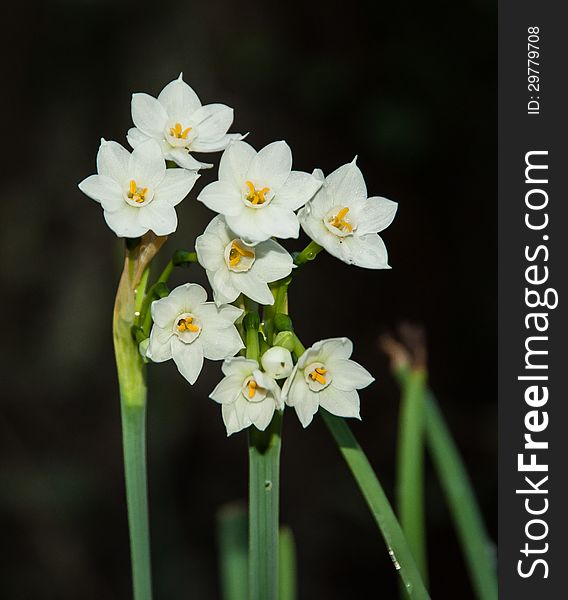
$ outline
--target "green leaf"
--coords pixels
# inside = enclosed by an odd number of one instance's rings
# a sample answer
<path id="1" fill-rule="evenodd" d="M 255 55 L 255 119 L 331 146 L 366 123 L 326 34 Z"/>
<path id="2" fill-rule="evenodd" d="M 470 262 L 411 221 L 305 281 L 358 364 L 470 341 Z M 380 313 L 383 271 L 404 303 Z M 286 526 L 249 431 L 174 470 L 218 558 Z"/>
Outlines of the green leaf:
<path id="1" fill-rule="evenodd" d="M 223 600 L 248 600 L 248 523 L 246 507 L 238 505 L 228 505 L 220 509 L 217 517 L 222 595 Z"/>

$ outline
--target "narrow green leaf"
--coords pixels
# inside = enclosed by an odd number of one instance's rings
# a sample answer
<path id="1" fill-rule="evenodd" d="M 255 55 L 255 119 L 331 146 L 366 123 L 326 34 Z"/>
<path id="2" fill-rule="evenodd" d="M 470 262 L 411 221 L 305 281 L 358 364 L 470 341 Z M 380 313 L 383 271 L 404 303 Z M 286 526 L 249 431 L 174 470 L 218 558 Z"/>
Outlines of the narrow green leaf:
<path id="1" fill-rule="evenodd" d="M 346 422 L 341 418 L 334 416 L 320 408 L 320 412 L 361 491 L 386 543 L 391 559 L 401 578 L 409 598 L 416 600 L 428 600 L 429 596 L 399 523 L 378 479 L 365 455 Z"/>
<path id="2" fill-rule="evenodd" d="M 246 507 L 233 504 L 222 507 L 217 516 L 222 596 L 223 600 L 248 600 L 248 521 Z"/>
<path id="3" fill-rule="evenodd" d="M 432 393 L 428 391 L 425 407 L 426 436 L 428 446 L 451 512 L 473 585 L 479 600 L 497 600 L 497 582 L 493 546 L 485 528 L 472 486 L 457 448 L 442 414 Z"/>
<path id="4" fill-rule="evenodd" d="M 280 532 L 279 557 L 279 600 L 296 600 L 297 596 L 297 575 L 295 543 L 292 531 L 289 527 L 281 527 Z"/>

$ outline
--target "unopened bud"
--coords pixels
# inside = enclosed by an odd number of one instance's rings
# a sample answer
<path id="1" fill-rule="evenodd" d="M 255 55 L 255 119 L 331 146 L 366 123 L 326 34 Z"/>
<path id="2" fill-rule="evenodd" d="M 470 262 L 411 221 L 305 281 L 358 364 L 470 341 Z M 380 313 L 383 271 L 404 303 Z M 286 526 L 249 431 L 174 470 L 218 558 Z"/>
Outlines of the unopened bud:
<path id="1" fill-rule="evenodd" d="M 264 372 L 269 376 L 276 380 L 285 378 L 289 376 L 293 369 L 293 363 L 290 351 L 283 347 L 279 346 L 273 346 L 262 355 L 261 362 Z"/>

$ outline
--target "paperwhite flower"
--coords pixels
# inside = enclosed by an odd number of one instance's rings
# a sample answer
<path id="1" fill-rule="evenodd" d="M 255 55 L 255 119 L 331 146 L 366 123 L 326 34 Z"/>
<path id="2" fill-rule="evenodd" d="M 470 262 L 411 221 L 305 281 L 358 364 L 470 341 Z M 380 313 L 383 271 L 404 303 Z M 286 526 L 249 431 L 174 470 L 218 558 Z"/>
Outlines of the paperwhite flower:
<path id="1" fill-rule="evenodd" d="M 131 103 L 132 117 L 135 127 L 128 131 L 127 140 L 134 149 L 144 141 L 151 138 L 160 143 L 165 159 L 173 161 L 181 167 L 193 170 L 214 166 L 196 160 L 189 152 L 215 152 L 224 150 L 231 141 L 244 138 L 241 134 L 226 134 L 233 121 L 233 109 L 223 104 L 212 104 L 203 106 L 194 90 L 184 81 L 181 73 L 179 78 L 169 83 L 160 93 L 157 99 L 145 93 L 133 94 Z"/>
<path id="2" fill-rule="evenodd" d="M 292 373 L 283 386 L 282 397 L 286 404 L 294 407 L 302 426 L 307 427 L 320 406 L 336 416 L 359 418 L 359 396 L 356 390 L 363 388 L 371 384 L 375 380 L 361 365 L 349 359 L 353 350 L 352 342 L 346 338 L 334 338 L 317 342 L 301 356 Z"/>
<path id="3" fill-rule="evenodd" d="M 265 430 L 270 423 L 276 409 L 281 410 L 284 406 L 281 399 L 280 389 L 274 380 L 260 371 L 258 361 L 239 357 L 226 359 L 221 368 L 225 376 L 212 392 L 209 397 L 222 405 L 222 417 L 229 435 L 253 425 L 260 430 Z"/>
<path id="4" fill-rule="evenodd" d="M 310 174 L 292 170 L 292 157 L 290 148 L 283 140 L 269 144 L 257 153 L 249 144 L 241 141 L 233 143 L 222 155 L 219 168 L 219 180 L 210 184 L 203 189 L 198 197 L 208 208 L 225 216 L 228 225 L 236 235 L 250 243 L 257 243 L 268 239 L 273 236 L 280 238 L 297 238 L 299 234 L 299 224 L 295 211 L 306 203 L 321 186 L 321 182 Z"/>
<path id="5" fill-rule="evenodd" d="M 274 303 L 274 298 L 267 284 L 290 275 L 293 267 L 293 260 L 289 253 L 274 240 L 267 240 L 255 246 L 248 245 L 228 228 L 223 216 L 217 216 L 210 223 L 203 234 L 197 238 L 195 246 L 199 262 L 205 269 L 210 283 L 214 291 L 214 298 L 217 304 L 234 302 L 241 293 L 257 302 L 265 305 Z"/>
<path id="6" fill-rule="evenodd" d="M 367 197 L 366 185 L 362 174 L 354 161 L 339 168 L 328 176 L 317 194 L 300 212 L 298 216 L 302 227 L 309 237 L 319 244 L 334 256 L 347 263 L 370 269 L 382 269 L 389 268 L 386 246 L 378 233 L 390 225 L 394 218 L 397 208 L 397 203 L 382 197 Z M 313 172 L 323 180 L 323 173 L 318 170 Z"/>
<path id="7" fill-rule="evenodd" d="M 243 311 L 231 305 L 216 306 L 213 302 L 206 302 L 207 294 L 204 288 L 196 284 L 185 284 L 176 288 L 166 297 L 152 303 L 151 310 L 154 323 L 150 335 L 150 342 L 145 356 L 155 362 L 164 362 L 172 358 L 181 374 L 192 384 L 196 381 L 203 365 L 203 359 L 220 360 L 233 356 L 244 346 L 234 323 Z"/>
<path id="8" fill-rule="evenodd" d="M 167 169 L 159 146 L 153 139 L 141 144 L 131 153 L 118 143 L 102 139 L 97 158 L 97 168 L 98 174 L 89 176 L 78 185 L 81 191 L 102 205 L 105 220 L 110 228 L 120 237 L 136 238 L 151 230 L 158 236 L 169 235 L 177 229 L 177 215 L 174 207 L 185 198 L 199 177 L 197 173 L 181 169 Z"/>
<path id="9" fill-rule="evenodd" d="M 264 370 L 269 376 L 276 380 L 283 379 L 289 376 L 293 369 L 293 361 L 290 351 L 283 347 L 279 346 L 273 346 L 264 353 L 261 358 L 261 363 Z"/>

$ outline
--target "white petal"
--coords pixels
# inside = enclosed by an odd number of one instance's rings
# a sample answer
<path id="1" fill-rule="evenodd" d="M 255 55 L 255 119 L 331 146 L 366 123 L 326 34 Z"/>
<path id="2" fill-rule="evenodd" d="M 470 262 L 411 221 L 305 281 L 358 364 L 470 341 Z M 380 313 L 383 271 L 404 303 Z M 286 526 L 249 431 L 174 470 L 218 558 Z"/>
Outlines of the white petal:
<path id="1" fill-rule="evenodd" d="M 203 352 L 206 358 L 210 360 L 222 360 L 234 356 L 241 349 L 245 347 L 235 325 L 222 328 L 212 326 L 208 323 L 203 325 L 203 329 L 199 338 L 203 345 Z"/>
<path id="2" fill-rule="evenodd" d="M 321 362 L 327 363 L 327 361 L 341 359 L 349 359 L 353 351 L 353 345 L 350 339 L 343 337 L 325 339 L 317 342 L 310 348 L 321 358 Z"/>
<path id="3" fill-rule="evenodd" d="M 191 116 L 191 120 L 196 124 L 198 131 L 198 136 L 192 145 L 192 149 L 198 152 L 204 151 L 198 147 L 201 142 L 208 143 L 218 140 L 224 136 L 231 125 L 232 125 L 234 116 L 233 109 L 223 104 L 211 104 L 202 107 Z"/>
<path id="4" fill-rule="evenodd" d="M 249 272 L 235 273 L 230 274 L 232 284 L 249 298 L 263 305 L 274 305 L 274 298 L 266 282 L 260 280 L 251 269 Z"/>
<path id="5" fill-rule="evenodd" d="M 171 345 L 171 339 L 173 334 L 171 329 L 164 329 L 155 325 L 152 328 L 150 335 L 150 340 L 146 355 L 151 361 L 158 363 L 166 361 L 172 358 Z"/>
<path id="6" fill-rule="evenodd" d="M 195 183 L 200 176 L 197 172 L 184 169 L 171 168 L 166 170 L 164 177 L 155 192 L 158 198 L 171 206 L 175 206 L 181 202 L 188 194 L 193 187 Z"/>
<path id="7" fill-rule="evenodd" d="M 154 301 L 151 306 L 152 320 L 159 326 L 165 328 L 171 328 L 173 324 L 173 320 L 179 315 L 185 312 L 193 312 L 194 307 L 198 306 L 207 300 L 207 292 L 201 285 L 188 283 L 177 287 L 165 298 Z"/>
<path id="8" fill-rule="evenodd" d="M 238 417 L 236 408 L 235 403 L 230 404 L 226 404 L 222 405 L 222 416 L 226 429 L 228 437 L 229 436 L 236 432 L 240 431 L 244 428 L 241 424 Z"/>
<path id="9" fill-rule="evenodd" d="M 225 181 L 215 181 L 204 188 L 199 194 L 197 199 L 202 202 L 210 209 L 226 216 L 236 216 L 240 214 L 245 207 L 242 201 L 240 192 L 233 183 Z"/>
<path id="10" fill-rule="evenodd" d="M 371 233 L 363 236 L 348 236 L 345 240 L 341 248 L 344 261 L 349 264 L 353 264 L 360 267 L 372 269 L 389 269 L 387 249 L 383 241 L 378 234 Z"/>
<path id="11" fill-rule="evenodd" d="M 109 227 L 120 237 L 136 238 L 142 236 L 148 231 L 148 227 L 143 226 L 139 221 L 139 208 L 125 204 L 122 208 L 113 212 L 104 211 L 104 218 Z"/>
<path id="12" fill-rule="evenodd" d="M 164 178 L 166 170 L 165 161 L 159 143 L 152 139 L 138 145 L 133 151 L 130 158 L 129 167 L 129 176 L 136 181 L 139 186 L 150 187 L 155 190 Z"/>
<path id="13" fill-rule="evenodd" d="M 201 107 L 201 103 L 196 93 L 188 84 L 184 82 L 181 75 L 178 79 L 171 82 L 161 91 L 158 97 L 159 103 L 164 107 L 167 114 L 171 119 L 176 119 L 182 122 L 188 121 L 193 114 Z"/>
<path id="14" fill-rule="evenodd" d="M 131 105 L 132 117 L 135 126 L 144 133 L 150 137 L 157 138 L 163 137 L 163 131 L 166 125 L 168 118 L 166 111 L 159 101 L 147 94 L 143 93 L 135 93 L 132 97 Z"/>
<path id="15" fill-rule="evenodd" d="M 210 279 L 209 279 L 215 294 L 215 301 L 217 305 L 229 303 L 235 301 L 241 292 L 239 288 L 235 287 L 231 274 L 224 264 L 218 268 Z"/>
<path id="16" fill-rule="evenodd" d="M 374 379 L 369 372 L 355 361 L 343 359 L 327 359 L 326 366 L 333 376 L 333 385 L 340 390 L 346 390 L 361 389 L 366 387 L 372 383 Z"/>
<path id="17" fill-rule="evenodd" d="M 367 191 L 364 179 L 360 170 L 353 160 L 353 162 L 340 167 L 326 178 L 326 184 L 328 193 L 336 200 L 338 205 L 344 205 L 341 203 L 363 201 L 367 199 Z"/>
<path id="18" fill-rule="evenodd" d="M 91 175 L 82 181 L 79 185 L 79 189 L 90 198 L 102 204 L 105 211 L 112 212 L 121 209 L 125 203 L 121 187 L 115 180 L 103 175 Z"/>
<path id="19" fill-rule="evenodd" d="M 201 138 L 201 133 L 199 136 L 191 145 L 192 151 L 205 153 L 212 152 L 218 152 L 223 150 L 233 143 L 233 142 L 242 140 L 245 136 L 238 133 L 226 134 L 214 140 L 209 141 Z"/>
<path id="20" fill-rule="evenodd" d="M 382 197 L 372 197 L 357 206 L 357 234 L 362 235 L 368 233 L 376 233 L 384 230 L 391 224 L 395 216 L 398 207 L 397 203 Z"/>
<path id="21" fill-rule="evenodd" d="M 258 209 L 251 209 L 244 207 L 239 197 L 235 203 L 239 208 L 239 212 L 234 215 L 228 215 L 225 210 L 226 221 L 230 229 L 240 238 L 246 242 L 252 244 L 265 241 L 271 237 L 272 233 L 263 229 L 261 225 L 271 224 L 270 216 L 264 219 L 260 214 L 266 211 L 269 207 Z"/>
<path id="22" fill-rule="evenodd" d="M 173 359 L 179 371 L 188 382 L 193 385 L 197 379 L 202 369 L 204 359 L 204 355 L 202 345 L 199 338 L 193 342 L 188 344 L 183 342 L 174 336 L 172 340 L 172 351 Z"/>
<path id="23" fill-rule="evenodd" d="M 97 156 L 97 168 L 99 175 L 103 175 L 117 181 L 122 187 L 128 179 L 128 166 L 130 157 L 130 153 L 121 145 L 116 142 L 101 140 L 101 144 Z"/>
<path id="24" fill-rule="evenodd" d="M 257 403 L 259 410 L 258 414 L 254 417 L 253 423 L 258 430 L 263 431 L 265 430 L 272 420 L 276 406 L 272 398 L 268 396 L 263 402 Z"/>
<path id="25" fill-rule="evenodd" d="M 311 422 L 319 407 L 318 394 L 310 391 L 306 383 L 302 379 L 298 378 L 292 386 L 289 394 L 287 403 L 292 402 L 298 417 L 303 427 L 307 427 Z"/>
<path id="26" fill-rule="evenodd" d="M 196 171 L 201 169 L 214 167 L 213 165 L 208 163 L 204 163 L 197 160 L 190 154 L 188 152 L 186 148 L 181 147 L 169 149 L 164 155 L 166 159 L 174 162 L 179 166 L 185 169 Z"/>
<path id="27" fill-rule="evenodd" d="M 225 376 L 239 375 L 243 380 L 252 374 L 255 370 L 259 368 L 259 364 L 256 360 L 248 359 L 244 357 L 233 357 L 225 360 L 222 366 L 222 371 Z"/>
<path id="28" fill-rule="evenodd" d="M 217 216 L 210 223 L 203 234 L 197 237 L 195 244 L 196 251 L 198 258 L 200 264 L 207 270 L 215 271 L 222 268 L 226 268 L 224 254 L 225 246 L 230 242 L 229 235 L 225 236 L 226 226 L 222 216 Z"/>
<path id="29" fill-rule="evenodd" d="M 244 312 L 243 309 L 237 307 L 230 304 L 226 304 L 219 307 L 218 308 L 220 314 L 222 318 L 231 323 L 234 323 L 238 318 L 242 316 Z"/>
<path id="30" fill-rule="evenodd" d="M 293 260 L 290 254 L 279 244 L 273 240 L 268 240 L 255 246 L 256 258 L 251 270 L 261 281 L 269 283 L 288 276 L 292 272 L 293 266 Z"/>
<path id="31" fill-rule="evenodd" d="M 254 211 L 258 213 L 256 221 L 256 225 L 260 230 L 268 233 L 272 236 L 285 239 L 299 237 L 299 222 L 296 214 L 290 210 L 283 207 L 270 205 L 262 209 L 247 209 L 250 211 Z"/>
<path id="32" fill-rule="evenodd" d="M 131 147 L 134 148 L 145 141 L 151 138 L 150 137 L 137 128 L 133 127 L 128 130 L 127 135 L 127 140 Z"/>
<path id="33" fill-rule="evenodd" d="M 244 184 L 251 163 L 256 154 L 254 148 L 245 142 L 240 141 L 238 142 L 233 142 L 222 155 L 219 167 L 219 179 L 225 181 L 233 183 L 238 191 Z"/>
<path id="34" fill-rule="evenodd" d="M 326 388 L 318 392 L 320 406 L 329 412 L 337 416 L 346 417 L 360 418 L 360 405 L 358 393 L 355 391 L 342 391 L 333 386 L 335 381 Z"/>
<path id="35" fill-rule="evenodd" d="M 239 375 L 232 375 L 222 379 L 212 392 L 209 397 L 213 400 L 221 404 L 233 403 L 239 393 L 240 395 L 243 382 L 243 378 Z"/>
<path id="36" fill-rule="evenodd" d="M 282 141 L 278 141 L 270 144 L 261 149 L 253 159 L 247 173 L 247 180 L 264 182 L 276 191 L 281 188 L 290 175 L 292 164 L 292 156 L 290 148 L 286 142 Z"/>
<path id="37" fill-rule="evenodd" d="M 321 182 L 313 176 L 304 172 L 292 171 L 282 188 L 278 190 L 277 198 L 278 204 L 283 205 L 292 210 L 296 210 L 310 200 L 321 186 Z"/>
<path id="38" fill-rule="evenodd" d="M 147 206 L 139 208 L 140 213 L 139 220 L 140 224 L 146 227 L 159 236 L 168 235 L 176 231 L 178 222 L 177 215 L 174 207 L 165 204 L 161 205 L 154 201 Z"/>

